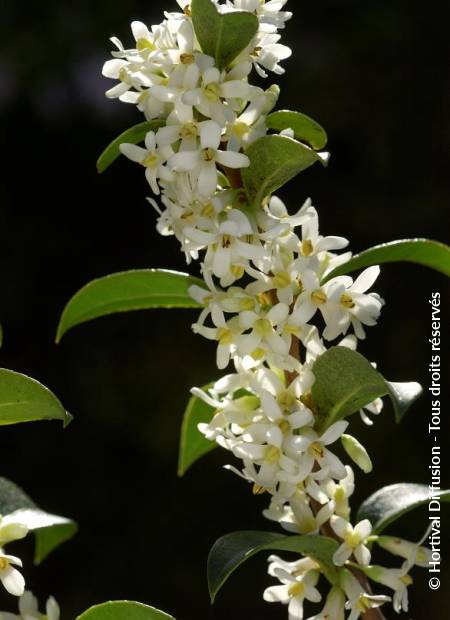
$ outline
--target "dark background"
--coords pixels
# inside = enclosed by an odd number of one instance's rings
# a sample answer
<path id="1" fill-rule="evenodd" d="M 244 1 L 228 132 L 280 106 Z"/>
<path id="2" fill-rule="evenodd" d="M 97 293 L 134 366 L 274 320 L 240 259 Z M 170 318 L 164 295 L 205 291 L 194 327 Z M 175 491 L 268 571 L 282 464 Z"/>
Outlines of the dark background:
<path id="1" fill-rule="evenodd" d="M 218 375 L 214 368 L 214 346 L 189 331 L 196 314 L 188 311 L 141 312 L 99 320 L 72 330 L 58 347 L 53 342 L 59 314 L 70 296 L 92 278 L 128 268 L 157 267 L 185 269 L 176 241 L 157 236 L 154 213 L 144 199 L 149 190 L 139 167 L 122 160 L 103 176 L 96 175 L 95 159 L 110 139 L 142 118 L 133 107 L 105 99 L 103 93 L 113 83 L 101 77 L 101 66 L 109 56 L 108 36 L 117 35 L 128 45 L 132 40 L 128 25 L 134 19 L 158 24 L 163 9 L 176 9 L 175 2 L 90 0 L 49 2 L 3 0 L 1 9 L 0 98 L 2 145 L 0 232 L 1 319 L 5 332 L 1 365 L 36 377 L 55 391 L 76 419 L 64 432 L 56 422 L 1 429 L 1 473 L 23 486 L 44 509 L 75 518 L 80 523 L 80 534 L 53 554 L 37 571 L 31 567 L 31 543 L 17 544 L 19 554 L 28 554 L 25 571 L 28 585 L 43 598 L 52 592 L 62 605 L 64 620 L 74 617 L 92 603 L 121 598 L 141 600 L 173 613 L 179 620 L 240 618 L 284 618 L 287 610 L 261 602 L 262 590 L 270 583 L 263 556 L 251 561 L 232 577 L 213 608 L 209 606 L 205 578 L 207 550 L 220 535 L 238 529 L 278 529 L 260 516 L 268 497 L 252 498 L 247 486 L 220 467 L 231 458 L 219 450 L 194 467 L 184 479 L 176 479 L 179 426 L 190 386 L 204 384 Z M 404 0 L 317 0 L 298 7 L 283 40 L 294 47 L 294 57 L 287 62 L 280 105 L 312 115 L 328 129 L 332 159 L 328 169 L 309 169 L 283 192 L 293 210 L 311 195 L 320 212 L 322 233 L 348 236 L 355 252 L 385 240 L 421 236 L 448 241 L 449 89 L 446 49 L 448 14 L 442 7 Z M 417 266 L 386 265 L 376 288 L 387 301 L 379 327 L 373 328 L 360 348 L 391 379 L 428 381 L 430 311 L 428 300 L 432 291 L 449 292 L 444 277 Z M 354 427 L 374 458 L 375 471 L 369 476 L 359 475 L 354 506 L 380 486 L 399 481 L 429 482 L 430 442 L 426 433 L 431 401 L 426 393 L 401 426 L 395 426 L 389 405 L 372 430 L 354 420 Z M 429 591 L 426 570 L 416 570 L 416 585 L 410 589 L 414 620 L 447 618 L 448 591 Z M 426 513 L 416 512 L 393 529 L 417 539 L 426 527 Z M 0 592 L 0 608 L 13 610 L 14 600 Z M 443 562 L 449 567 L 448 533 Z"/>

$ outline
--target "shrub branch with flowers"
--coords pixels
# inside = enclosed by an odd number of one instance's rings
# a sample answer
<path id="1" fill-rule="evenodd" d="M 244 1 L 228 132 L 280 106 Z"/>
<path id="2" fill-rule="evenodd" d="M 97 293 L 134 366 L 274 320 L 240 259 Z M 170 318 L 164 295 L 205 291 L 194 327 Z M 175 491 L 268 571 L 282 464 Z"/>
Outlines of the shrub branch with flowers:
<path id="1" fill-rule="evenodd" d="M 383 409 L 382 397 L 389 397 L 398 422 L 422 392 L 419 384 L 390 382 L 356 350 L 368 327 L 377 324 L 385 302 L 373 289 L 383 263 L 410 260 L 450 275 L 450 249 L 442 243 L 421 238 L 386 243 L 352 257 L 345 237 L 320 235 L 318 212 L 309 199 L 292 213 L 274 192 L 315 163 L 327 164 L 326 133 L 318 123 L 298 111 L 274 111 L 280 90 L 275 84 L 264 89 L 251 83 L 253 68 L 261 78 L 284 73 L 281 62 L 292 54 L 279 35 L 292 14 L 284 10 L 287 0 L 191 0 L 177 0 L 182 11 L 166 13 L 163 23 L 149 28 L 139 21 L 131 24 L 135 45 L 127 49 L 117 37 L 112 39 L 115 49 L 103 69 L 103 75 L 116 81 L 106 96 L 137 107 L 146 120 L 121 134 L 101 155 L 97 167 L 102 173 L 122 154 L 142 166 L 154 197 L 147 198 L 157 213 L 157 230 L 163 235 L 176 235 L 188 264 L 199 260 L 201 277 L 162 270 L 136 270 L 94 280 L 75 295 L 64 310 L 58 330 L 58 340 L 73 326 L 113 312 L 159 307 L 201 308 L 193 331 L 217 344 L 216 365 L 227 374 L 203 388 L 193 388 L 183 423 L 180 450 L 180 475 L 216 445 L 229 451 L 233 463 L 226 467 L 249 485 L 252 493 L 268 496 L 264 517 L 282 527 L 277 531 L 241 531 L 225 535 L 213 545 L 208 561 L 208 581 L 212 600 L 232 572 L 244 561 L 260 551 L 269 552 L 268 574 L 276 581 L 262 593 L 266 602 L 286 604 L 290 620 L 302 620 L 305 600 L 318 606 L 309 620 L 383 619 L 381 607 L 390 604 L 396 612 L 407 611 L 412 569 L 429 565 L 430 551 L 425 545 L 428 530 L 417 543 L 382 534 L 387 524 L 428 500 L 428 487 L 407 483 L 385 487 L 366 500 L 355 516 L 349 505 L 356 481 L 351 462 L 368 475 L 373 465 L 365 448 L 349 431 L 352 414 L 358 413 L 369 426 Z M 169 618 L 166 614 L 140 604 L 117 601 L 94 607 L 80 616 L 80 620 Z M 0 557 L 0 578 L 12 594 L 21 595 L 25 587 L 13 566 L 21 561 L 5 554 Z M 7 515 L 0 527 L 0 545 L 25 535 L 30 526 Z M 31 593 L 25 593 L 20 601 L 20 615 L 3 614 L 3 618 L 41 618 Z M 396 557 L 394 569 L 377 564 L 377 546 Z M 47 618 L 58 619 L 57 604 L 49 598 Z M 344 462 L 335 452 L 340 443 L 346 456 Z M 449 492 L 441 492 L 441 500 L 449 500 Z"/>

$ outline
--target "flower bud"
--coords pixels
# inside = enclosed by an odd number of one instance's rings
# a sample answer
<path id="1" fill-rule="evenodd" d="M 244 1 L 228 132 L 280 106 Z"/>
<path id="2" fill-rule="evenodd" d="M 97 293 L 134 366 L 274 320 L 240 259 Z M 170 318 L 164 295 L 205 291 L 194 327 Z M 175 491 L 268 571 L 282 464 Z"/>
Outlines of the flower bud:
<path id="1" fill-rule="evenodd" d="M 372 471 L 373 467 L 371 460 L 365 448 L 357 439 L 352 436 L 344 433 L 341 437 L 341 441 L 344 448 L 349 457 L 361 468 L 364 473 L 368 473 Z"/>

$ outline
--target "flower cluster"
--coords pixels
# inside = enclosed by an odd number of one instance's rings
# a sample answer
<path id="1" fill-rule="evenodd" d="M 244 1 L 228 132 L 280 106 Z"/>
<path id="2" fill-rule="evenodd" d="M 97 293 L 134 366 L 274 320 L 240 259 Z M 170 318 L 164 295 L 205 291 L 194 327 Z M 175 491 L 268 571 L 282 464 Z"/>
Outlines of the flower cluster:
<path id="1" fill-rule="evenodd" d="M 280 36 L 277 31 L 292 14 L 280 10 L 287 0 L 275 0 L 265 3 L 258 0 L 238 0 L 217 7 L 222 12 L 245 9 L 253 12 L 259 17 L 260 27 L 253 41 L 240 55 L 231 68 L 220 71 L 215 65 L 214 59 L 202 53 L 195 36 L 188 2 L 177 0 L 185 13 L 167 13 L 165 21 L 149 30 L 142 22 L 132 22 L 132 30 L 136 43 L 134 49 L 125 49 L 117 38 L 111 39 L 119 50 L 112 53 L 114 58 L 104 64 L 103 75 L 120 81 L 106 95 L 136 105 L 148 120 L 159 120 L 161 127 L 147 134 L 144 147 L 126 143 L 121 145 L 122 153 L 145 168 L 145 175 L 155 195 L 161 195 L 163 209 L 151 201 L 160 214 L 158 228 L 162 234 L 176 234 L 188 259 L 198 257 L 199 250 L 227 235 L 227 229 L 231 227 L 237 236 L 250 234 L 252 226 L 236 213 L 226 213 L 230 204 L 240 205 L 240 192 L 231 190 L 225 171 L 236 171 L 249 165 L 249 158 L 241 151 L 268 131 L 264 119 L 276 103 L 278 92 L 276 86 L 265 90 L 248 83 L 248 77 L 254 65 L 261 75 L 267 70 L 282 73 L 279 61 L 291 55 L 291 49 L 278 43 Z"/>
<path id="2" fill-rule="evenodd" d="M 194 388 L 193 393 L 215 409 L 211 423 L 200 425 L 200 431 L 241 460 L 241 467 L 228 467 L 251 484 L 255 493 L 269 493 L 271 502 L 263 514 L 292 533 L 311 534 L 326 530 L 339 542 L 333 557 L 337 577 L 321 613 L 313 618 L 344 618 L 345 610 L 350 610 L 350 620 L 390 599 L 386 596 L 374 596 L 353 576 L 352 569 L 394 590 L 394 609 L 406 609 L 410 567 L 427 552 L 416 544 L 373 536 L 369 520 L 351 524 L 349 500 L 354 488 L 354 472 L 332 450 L 339 439 L 348 455 L 365 471 L 371 470 L 370 457 L 358 441 L 346 433 L 348 422 L 342 420 L 319 430 L 311 389 L 314 382 L 313 365 L 330 343 L 355 349 L 367 326 L 375 326 L 384 302 L 377 293 L 369 292 L 379 275 L 379 266 L 369 267 L 354 280 L 348 276 L 328 277 L 334 268 L 350 260 L 346 238 L 320 235 L 317 212 L 309 200 L 292 216 L 279 198 L 272 195 L 256 206 L 249 204 L 242 186 L 241 170 L 251 165 L 246 148 L 268 132 L 266 116 L 274 108 L 278 95 L 277 86 L 264 90 L 248 82 L 252 67 L 264 78 L 269 70 L 281 74 L 280 61 L 290 56 L 290 49 L 280 44 L 278 31 L 292 15 L 282 10 L 287 0 L 235 0 L 215 5 L 221 13 L 245 9 L 259 17 L 259 30 L 249 45 L 226 69 L 218 70 L 214 59 L 201 52 L 194 30 L 188 0 L 176 0 L 184 12 L 168 13 L 163 23 L 150 29 L 140 22 L 131 24 L 137 47 L 127 50 L 116 38 L 112 39 L 118 49 L 104 66 L 103 75 L 120 81 L 106 95 L 134 105 L 149 119 L 159 124 L 145 136 L 145 145 L 121 144 L 122 153 L 145 168 L 146 179 L 163 206 L 149 199 L 159 215 L 157 228 L 162 235 L 176 235 L 188 262 L 200 258 L 204 286 L 190 288 L 191 296 L 205 308 L 192 329 L 217 345 L 217 367 L 224 371 L 231 363 L 235 368 L 206 391 Z M 266 589 L 264 599 L 289 604 L 290 620 L 303 618 L 303 600 L 321 601 L 316 585 L 322 568 L 309 556 L 291 564 L 271 556 L 269 572 L 283 584 Z M 401 569 L 386 569 L 370 564 L 373 541 L 405 559 Z M 367 413 L 379 414 L 383 403 L 378 399 L 361 412 L 364 422 L 372 423 Z"/>

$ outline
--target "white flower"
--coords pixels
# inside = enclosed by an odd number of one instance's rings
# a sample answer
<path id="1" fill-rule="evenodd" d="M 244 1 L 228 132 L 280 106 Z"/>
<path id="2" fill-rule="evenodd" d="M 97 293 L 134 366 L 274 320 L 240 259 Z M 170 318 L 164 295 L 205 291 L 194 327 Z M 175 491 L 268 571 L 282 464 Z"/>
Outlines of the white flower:
<path id="1" fill-rule="evenodd" d="M 338 457 L 331 452 L 326 446 L 335 442 L 344 432 L 348 425 L 348 422 L 340 420 L 332 425 L 320 436 L 313 429 L 306 429 L 303 434 L 292 437 L 288 447 L 288 454 L 298 454 L 301 476 L 305 479 L 312 471 L 316 461 L 322 469 L 326 469 L 332 477 L 339 480 L 346 477 L 347 472 L 344 466 Z"/>
<path id="2" fill-rule="evenodd" d="M 321 487 L 328 497 L 335 502 L 335 514 L 343 518 L 348 520 L 350 515 L 349 498 L 354 493 L 354 474 L 352 468 L 348 464 L 345 468 L 347 472 L 346 477 L 340 480 L 338 484 L 332 478 L 327 478 L 319 483 Z"/>
<path id="3" fill-rule="evenodd" d="M 239 100 L 249 101 L 251 94 L 251 87 L 238 72 L 240 68 L 228 73 L 220 72 L 213 64 L 214 60 L 205 56 L 201 63 L 200 70 L 201 86 L 186 91 L 182 98 L 183 103 L 194 107 L 204 116 L 217 122 L 220 126 L 224 126 L 227 122 L 234 120 L 238 106 L 233 102 Z"/>
<path id="4" fill-rule="evenodd" d="M 279 355 L 283 356 L 288 354 L 289 350 L 288 346 L 276 331 L 276 327 L 282 324 L 286 319 L 289 313 L 289 309 L 286 304 L 278 303 L 265 313 L 257 313 L 253 311 L 246 311 L 239 314 L 239 321 L 242 329 L 250 333 L 241 335 L 237 343 L 239 354 L 244 355 L 252 354 L 255 350 L 265 346 Z"/>
<path id="5" fill-rule="evenodd" d="M 0 616 L 1 620 L 59 620 L 60 616 L 60 610 L 57 602 L 52 596 L 48 598 L 46 605 L 46 614 L 39 613 L 38 602 L 35 596 L 29 591 L 25 591 L 19 600 L 19 615 L 13 614 L 6 612 L 0 612 Z"/>
<path id="6" fill-rule="evenodd" d="M 263 598 L 269 602 L 280 602 L 288 605 L 289 620 L 302 620 L 303 616 L 303 604 L 305 599 L 314 602 L 320 602 L 321 596 L 315 585 L 317 584 L 319 573 L 315 570 L 302 573 L 297 576 L 280 568 L 273 568 L 273 574 L 279 579 L 283 585 L 269 587 L 264 591 Z"/>
<path id="7" fill-rule="evenodd" d="M 289 502 L 285 505 L 281 506 L 275 500 L 270 504 L 269 508 L 263 511 L 263 515 L 268 519 L 276 521 L 286 530 L 290 532 L 304 534 L 313 534 L 319 531 L 321 526 L 328 521 L 334 512 L 335 506 L 333 501 L 328 502 L 318 510 L 316 514 L 312 511 L 309 497 L 304 492 L 299 489 L 296 493 L 289 498 Z"/>
<path id="8" fill-rule="evenodd" d="M 158 179 L 169 181 L 173 179 L 173 175 L 165 165 L 173 153 L 172 149 L 169 147 L 158 149 L 156 143 L 156 136 L 154 132 L 150 130 L 145 137 L 145 149 L 134 144 L 122 143 L 119 150 L 127 157 L 145 167 L 145 175 L 154 193 L 159 195 L 160 191 L 158 184 Z"/>
<path id="9" fill-rule="evenodd" d="M 13 556 L 4 554 L 3 550 L 0 549 L 0 579 L 7 591 L 14 596 L 20 596 L 24 593 L 25 580 L 19 571 L 13 567 L 13 565 L 22 566 L 22 562 L 20 558 Z"/>
<path id="10" fill-rule="evenodd" d="M 223 151 L 219 149 L 222 130 L 220 125 L 213 121 L 205 121 L 199 124 L 200 134 L 200 149 L 195 151 L 180 151 L 172 156 L 170 160 L 170 165 L 173 170 L 192 171 L 198 181 L 198 188 L 202 195 L 209 197 L 215 193 L 218 181 L 216 164 L 220 164 L 229 168 L 241 168 L 246 167 L 251 163 L 246 155 L 229 151 Z"/>
<path id="11" fill-rule="evenodd" d="M 340 237 L 332 236 L 324 237 L 319 234 L 319 221 L 317 212 L 315 208 L 311 206 L 310 211 L 312 215 L 302 226 L 302 236 L 300 250 L 302 256 L 309 258 L 325 252 L 345 248 L 349 243 L 347 239 Z"/>
<path id="12" fill-rule="evenodd" d="M 372 534 L 372 526 L 369 520 L 365 519 L 360 522 L 354 527 L 346 520 L 338 516 L 333 516 L 330 520 L 330 524 L 335 533 L 344 541 L 333 555 L 333 562 L 338 566 L 342 566 L 353 554 L 360 565 L 369 565 L 371 554 L 366 545 L 368 537 Z"/>
<path id="13" fill-rule="evenodd" d="M 282 35 L 271 33 L 261 33 L 257 38 L 256 45 L 250 54 L 255 68 L 257 72 L 261 77 L 266 78 L 268 75 L 265 69 L 273 72 L 278 75 L 285 74 L 285 69 L 279 63 L 283 60 L 289 58 L 292 54 L 292 50 L 288 47 L 278 43 Z"/>
<path id="14" fill-rule="evenodd" d="M 408 575 L 408 568 L 407 561 L 401 569 L 391 569 L 378 566 L 369 566 L 364 569 L 364 573 L 374 581 L 390 588 L 394 591 L 393 604 L 394 610 L 399 614 L 401 611 L 408 612 L 408 594 L 407 589 L 413 582 L 412 578 Z"/>
<path id="15" fill-rule="evenodd" d="M 328 595 L 326 601 L 326 603 L 323 609 L 320 613 L 309 618 L 306 620 L 345 620 L 345 594 L 339 587 L 333 586 Z"/>
<path id="16" fill-rule="evenodd" d="M 371 609 L 381 607 L 385 602 L 389 602 L 392 598 L 382 595 L 374 595 L 370 594 L 363 589 L 355 577 L 349 572 L 349 571 L 345 570 L 341 572 L 341 578 L 342 586 L 348 599 L 345 605 L 345 610 L 352 610 L 347 620 L 356 620 L 362 615 Z"/>

